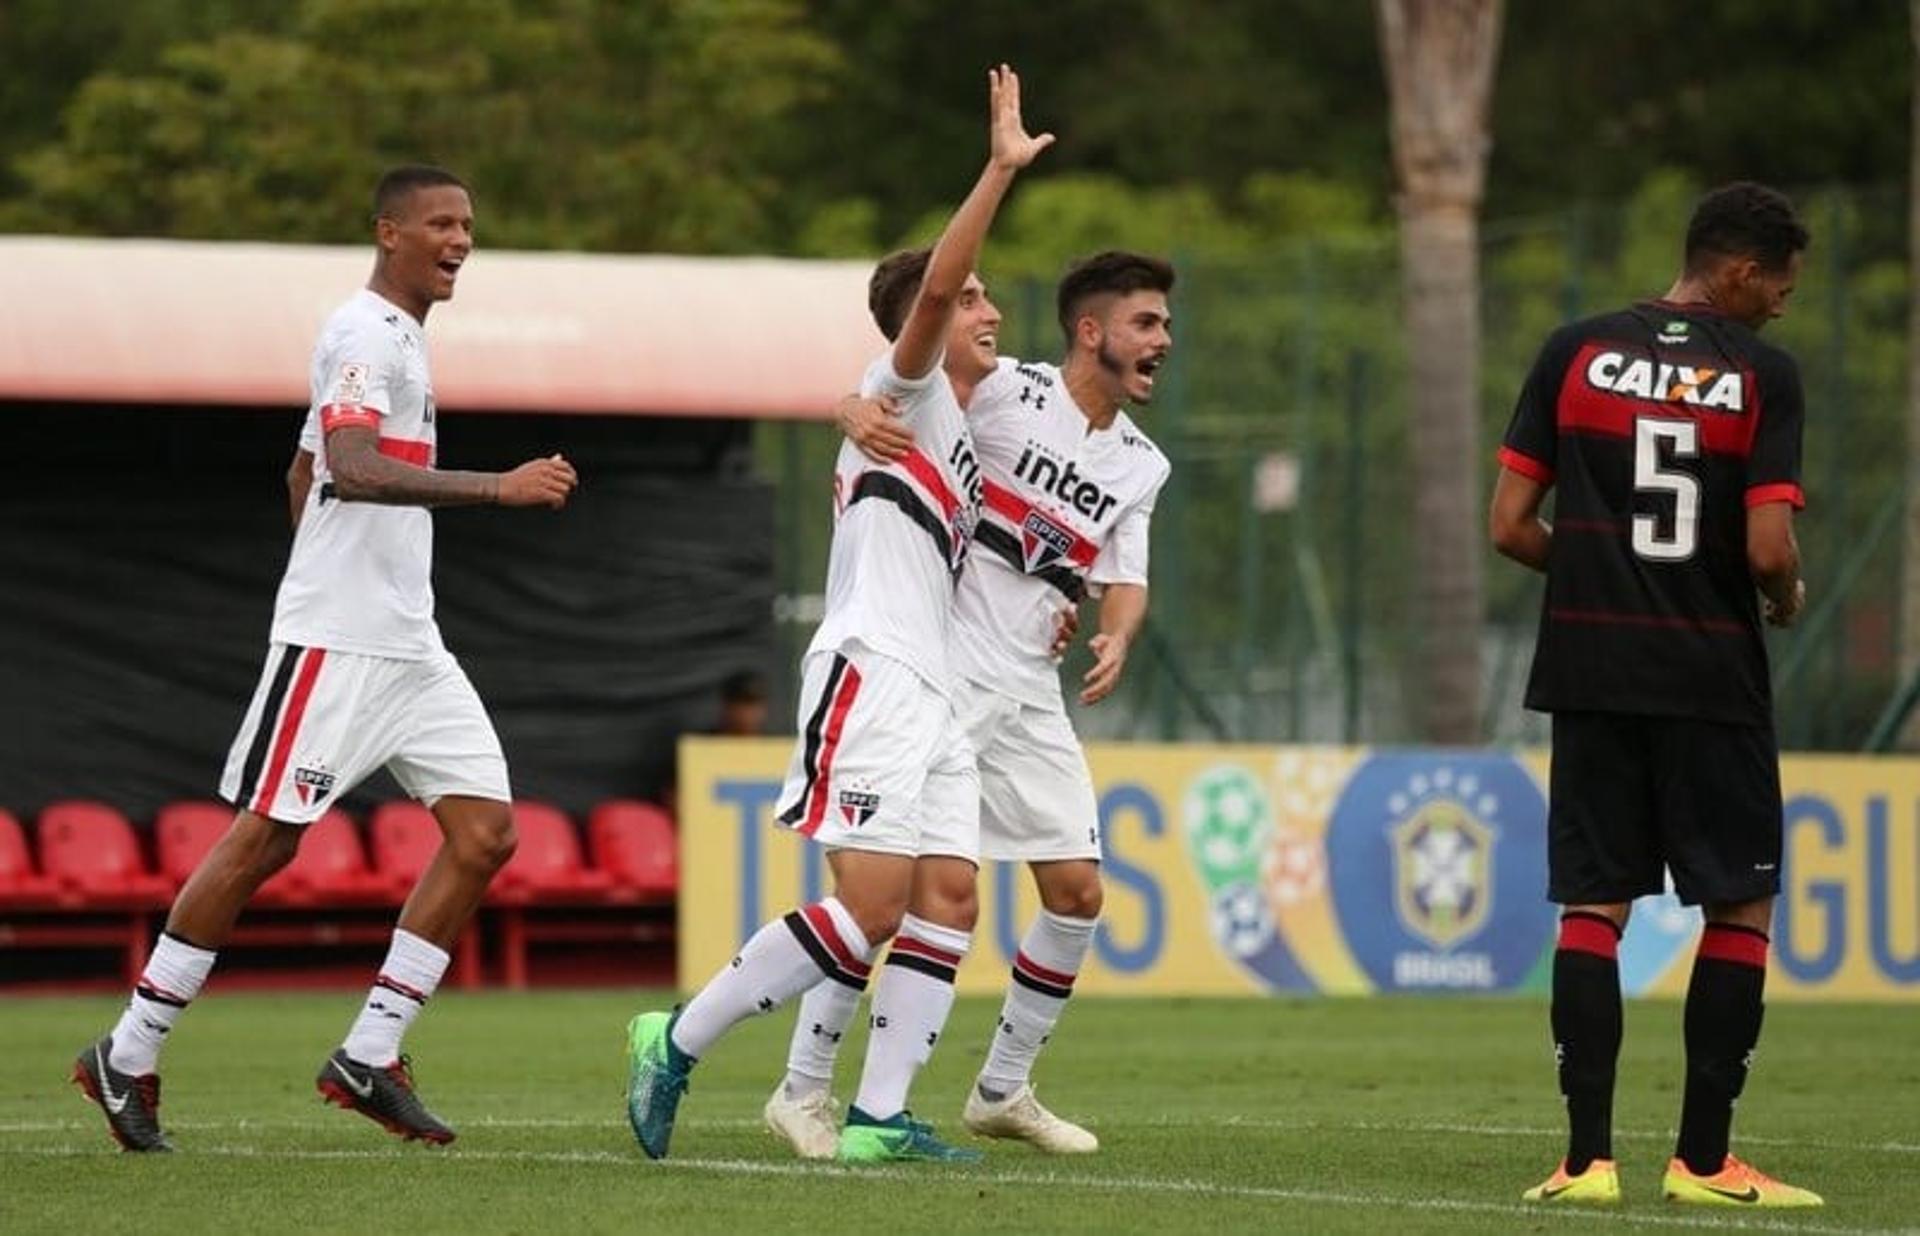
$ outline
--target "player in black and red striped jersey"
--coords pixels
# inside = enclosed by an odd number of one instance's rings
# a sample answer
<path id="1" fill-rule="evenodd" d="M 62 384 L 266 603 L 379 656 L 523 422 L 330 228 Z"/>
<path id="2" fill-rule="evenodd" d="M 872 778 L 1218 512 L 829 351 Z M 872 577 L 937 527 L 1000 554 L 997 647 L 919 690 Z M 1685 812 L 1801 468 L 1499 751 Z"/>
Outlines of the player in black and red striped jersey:
<path id="1" fill-rule="evenodd" d="M 1772 902 L 1780 887 L 1782 808 L 1763 622 L 1790 625 L 1805 603 L 1792 520 L 1804 503 L 1800 480 L 1803 399 L 1795 361 L 1756 333 L 1786 308 L 1809 237 L 1786 198 L 1765 186 L 1737 182 L 1706 195 L 1689 222 L 1682 273 L 1665 297 L 1563 327 L 1547 340 L 1523 389 L 1504 441 L 1489 527 L 1500 552 L 1548 576 L 1527 707 L 1553 714 L 1548 896 L 1564 907 L 1553 977 L 1552 1027 L 1571 1130 L 1566 1160 L 1526 1197 L 1534 1201 L 1617 1202 L 1620 1193 L 1610 1142 L 1615 1067 L 1623 1029 L 1617 951 L 1633 898 L 1663 891 L 1665 869 L 1681 899 L 1706 913 L 1685 1011 L 1687 1069 L 1678 1145 L 1665 1175 L 1665 1195 L 1675 1201 L 1764 1206 L 1818 1206 L 1819 1196 L 1771 1179 L 1728 1153 L 1731 1118 L 1759 1032 Z M 1553 523 L 1539 517 L 1549 488 L 1556 493 Z"/>

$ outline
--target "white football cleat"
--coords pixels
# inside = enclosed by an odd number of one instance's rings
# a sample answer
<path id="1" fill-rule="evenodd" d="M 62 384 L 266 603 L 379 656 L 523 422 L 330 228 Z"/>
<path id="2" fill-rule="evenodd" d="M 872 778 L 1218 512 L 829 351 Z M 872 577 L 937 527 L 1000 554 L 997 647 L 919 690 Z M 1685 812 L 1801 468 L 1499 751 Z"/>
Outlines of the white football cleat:
<path id="1" fill-rule="evenodd" d="M 828 1091 L 815 1091 L 796 1099 L 788 1095 L 784 1080 L 776 1088 L 763 1109 L 763 1118 L 768 1129 L 791 1145 L 798 1155 L 807 1159 L 832 1159 L 836 1154 L 840 1136 L 839 1122 Z"/>
<path id="2" fill-rule="evenodd" d="M 962 1121 L 970 1131 L 981 1136 L 1022 1140 L 1045 1152 L 1057 1154 L 1084 1154 L 1096 1151 L 1100 1143 L 1092 1132 L 1054 1114 L 1039 1103 L 1030 1084 L 1025 1084 L 1002 1100 L 995 1102 L 982 1096 L 977 1085 L 970 1087 Z"/>

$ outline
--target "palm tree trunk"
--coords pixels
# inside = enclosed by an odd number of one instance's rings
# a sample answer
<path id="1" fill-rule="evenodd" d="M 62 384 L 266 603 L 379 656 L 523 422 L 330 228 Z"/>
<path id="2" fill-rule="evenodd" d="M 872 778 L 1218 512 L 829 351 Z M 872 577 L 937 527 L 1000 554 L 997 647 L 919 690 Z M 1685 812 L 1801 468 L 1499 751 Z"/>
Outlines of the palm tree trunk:
<path id="1" fill-rule="evenodd" d="M 1421 737 L 1435 743 L 1470 743 L 1480 740 L 1483 561 L 1479 367 L 1480 344 L 1477 222 L 1490 143 L 1488 119 L 1501 22 L 1501 0 L 1377 0 L 1381 40 L 1390 93 L 1393 154 L 1398 188 L 1404 307 L 1410 354 L 1410 393 L 1418 554 L 1414 565 L 1417 628 L 1415 712 Z"/>

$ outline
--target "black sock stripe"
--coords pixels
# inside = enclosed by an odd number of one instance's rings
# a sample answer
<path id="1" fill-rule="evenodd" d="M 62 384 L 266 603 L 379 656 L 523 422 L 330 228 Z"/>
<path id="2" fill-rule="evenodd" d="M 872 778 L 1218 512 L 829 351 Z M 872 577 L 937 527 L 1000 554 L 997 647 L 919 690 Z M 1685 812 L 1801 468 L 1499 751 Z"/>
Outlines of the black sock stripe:
<path id="1" fill-rule="evenodd" d="M 407 989 L 383 975 L 375 978 L 374 986 L 388 990 L 418 1004 L 424 1005 L 426 999 L 420 992 Z"/>
<path id="2" fill-rule="evenodd" d="M 896 965 L 913 970 L 949 984 L 955 982 L 956 968 L 917 954 L 890 951 L 886 960 L 886 965 Z"/>
<path id="3" fill-rule="evenodd" d="M 1570 919 L 1579 919 L 1603 923 L 1613 931 L 1616 941 L 1624 936 L 1624 928 L 1608 915 L 1590 911 L 1572 910 L 1564 912 L 1561 916 L 1562 921 Z"/>
<path id="4" fill-rule="evenodd" d="M 825 976 L 857 991 L 865 989 L 866 975 L 856 976 L 845 970 L 816 936 L 802 914 L 795 910 L 784 916 L 782 920 L 812 960 L 822 971 Z"/>
<path id="5" fill-rule="evenodd" d="M 278 716 L 297 663 L 305 648 L 289 644 L 283 646 L 270 688 L 262 708 L 239 781 L 239 797 L 235 805 L 243 809 L 257 797 L 260 788 L 257 783 L 263 772 L 276 728 Z"/>
<path id="6" fill-rule="evenodd" d="M 796 823 L 802 816 L 811 797 L 818 777 L 818 760 L 826 719 L 848 664 L 844 655 L 835 654 L 817 706 L 810 717 L 804 732 L 805 749 L 802 764 L 807 778 L 795 802 L 779 814 L 780 823 L 790 825 Z"/>
<path id="7" fill-rule="evenodd" d="M 217 952 L 218 950 L 210 949 L 191 940 L 169 929 L 162 929 L 160 934 L 164 937 L 171 939 L 182 945 L 205 952 Z"/>
<path id="8" fill-rule="evenodd" d="M 136 984 L 135 992 L 142 999 L 180 1009 L 184 1009 L 189 1005 L 187 1001 L 162 992 L 146 983 Z"/>
<path id="9" fill-rule="evenodd" d="M 1071 996 L 1073 988 L 1049 983 L 1034 977 L 1014 967 L 1010 972 L 1015 982 L 1040 994 L 1063 1000 Z"/>

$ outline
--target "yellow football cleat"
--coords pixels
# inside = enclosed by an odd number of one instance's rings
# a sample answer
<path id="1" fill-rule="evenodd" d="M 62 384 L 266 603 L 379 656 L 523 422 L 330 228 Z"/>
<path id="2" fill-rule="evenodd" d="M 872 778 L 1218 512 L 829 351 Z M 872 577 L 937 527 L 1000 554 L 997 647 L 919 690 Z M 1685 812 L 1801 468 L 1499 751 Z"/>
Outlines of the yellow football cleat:
<path id="1" fill-rule="evenodd" d="M 1712 1175 L 1698 1175 L 1691 1171 L 1681 1158 L 1670 1160 L 1664 1181 L 1664 1196 L 1670 1201 L 1711 1205 L 1773 1207 L 1818 1207 L 1824 1204 L 1823 1198 L 1816 1193 L 1775 1180 L 1729 1153 L 1720 1172 Z"/>
<path id="2" fill-rule="evenodd" d="M 1611 1205 L 1620 1203 L 1621 1195 L 1615 1161 L 1608 1159 L 1596 1159 L 1589 1164 L 1586 1170 L 1576 1175 L 1568 1174 L 1564 1160 L 1545 1182 L 1528 1190 L 1522 1195 L 1524 1200 L 1542 1202 Z"/>

